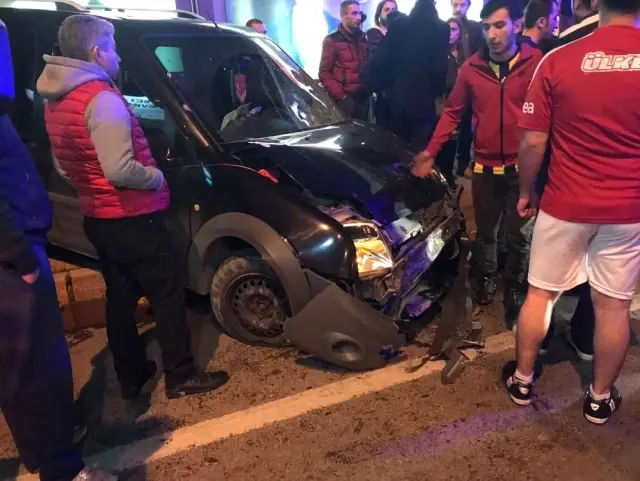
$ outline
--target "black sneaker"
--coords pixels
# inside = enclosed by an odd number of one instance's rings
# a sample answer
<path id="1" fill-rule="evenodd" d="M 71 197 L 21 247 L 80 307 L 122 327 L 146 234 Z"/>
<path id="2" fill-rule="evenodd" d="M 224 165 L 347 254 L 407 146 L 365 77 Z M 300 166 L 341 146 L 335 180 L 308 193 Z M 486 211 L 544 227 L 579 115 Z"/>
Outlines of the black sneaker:
<path id="1" fill-rule="evenodd" d="M 494 276 L 483 276 L 479 281 L 476 292 L 476 300 L 477 304 L 482 305 L 488 305 L 493 301 L 493 297 L 496 291 L 496 282 Z"/>
<path id="2" fill-rule="evenodd" d="M 509 361 L 504 367 L 502 373 L 502 379 L 510 398 L 514 403 L 520 406 L 527 406 L 531 404 L 533 395 L 533 382 L 529 384 L 525 384 L 519 381 L 515 377 L 515 373 L 517 365 L 515 361 Z"/>
<path id="3" fill-rule="evenodd" d="M 138 382 L 134 384 L 121 384 L 121 392 L 123 399 L 128 400 L 132 400 L 139 396 L 143 388 L 147 382 L 154 378 L 157 372 L 157 366 L 155 362 L 151 361 L 146 361 L 146 372 Z"/>
<path id="4" fill-rule="evenodd" d="M 209 372 L 201 372 L 195 371 L 183 379 L 177 379 L 172 376 L 165 376 L 166 394 L 169 399 L 179 398 L 185 396 L 210 392 L 215 390 L 226 384 L 229 379 L 229 374 L 223 371 Z"/>
<path id="5" fill-rule="evenodd" d="M 590 389 L 587 389 L 583 406 L 583 413 L 586 420 L 594 424 L 602 425 L 608 421 L 616 410 L 618 410 L 622 402 L 622 397 L 615 387 L 612 387 L 610 395 L 608 398 L 600 401 L 593 399 L 590 393 Z"/>

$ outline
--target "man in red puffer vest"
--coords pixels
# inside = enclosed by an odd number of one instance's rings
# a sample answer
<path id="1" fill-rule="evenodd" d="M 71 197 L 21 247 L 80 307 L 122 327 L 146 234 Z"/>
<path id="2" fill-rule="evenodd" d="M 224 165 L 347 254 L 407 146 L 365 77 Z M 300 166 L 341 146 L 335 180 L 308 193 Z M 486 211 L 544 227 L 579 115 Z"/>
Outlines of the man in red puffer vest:
<path id="1" fill-rule="evenodd" d="M 78 191 L 81 211 L 84 215 L 84 231 L 99 255 L 107 288 L 106 316 L 108 341 L 113 357 L 115 370 L 125 399 L 136 398 L 146 383 L 155 376 L 156 364 L 147 360 L 144 345 L 136 329 L 135 311 L 140 297 L 147 296 L 156 315 L 156 332 L 162 355 L 167 396 L 171 398 L 211 391 L 225 383 L 229 376 L 223 372 L 209 373 L 196 371 L 190 345 L 190 335 L 186 322 L 183 285 L 178 254 L 164 225 L 163 212 L 169 205 L 169 190 L 161 171 L 157 169 L 143 132 L 127 102 L 112 80 L 118 76 L 120 59 L 116 51 L 113 24 L 93 15 L 74 15 L 64 20 L 59 31 L 59 43 L 62 56 L 45 56 L 46 66 L 37 83 L 38 92 L 46 99 L 45 120 L 57 169 Z"/>
<path id="2" fill-rule="evenodd" d="M 368 119 L 369 95 L 363 88 L 360 74 L 367 57 L 366 34 L 361 30 L 362 16 L 359 2 L 355 0 L 344 0 L 340 5 L 340 14 L 342 22 L 334 32 L 325 37 L 322 48 L 322 54 L 319 72 L 319 78 L 325 88 L 347 115 L 354 118 L 364 120 Z"/>

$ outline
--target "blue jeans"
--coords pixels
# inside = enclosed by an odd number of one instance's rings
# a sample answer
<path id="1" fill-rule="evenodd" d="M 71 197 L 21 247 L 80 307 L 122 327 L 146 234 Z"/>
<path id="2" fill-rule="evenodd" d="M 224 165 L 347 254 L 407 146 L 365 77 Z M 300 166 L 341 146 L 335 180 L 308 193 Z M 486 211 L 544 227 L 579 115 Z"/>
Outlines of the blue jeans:
<path id="1" fill-rule="evenodd" d="M 0 404 L 22 460 L 29 471 L 39 470 L 41 481 L 71 481 L 84 467 L 80 451 L 73 445 L 73 382 L 70 356 L 63 329 L 54 280 L 44 248 L 37 246 L 33 249 L 39 259 L 40 276 L 32 286 L 23 281 L 19 273 L 8 266 L 0 264 L 0 356 Z"/>

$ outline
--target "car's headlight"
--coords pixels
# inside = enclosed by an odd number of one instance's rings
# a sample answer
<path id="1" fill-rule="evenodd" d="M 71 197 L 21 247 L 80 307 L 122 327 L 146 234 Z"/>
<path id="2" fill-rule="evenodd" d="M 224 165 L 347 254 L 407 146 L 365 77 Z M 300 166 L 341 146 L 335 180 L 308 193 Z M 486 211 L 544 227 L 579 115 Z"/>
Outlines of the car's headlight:
<path id="1" fill-rule="evenodd" d="M 391 253 L 377 226 L 373 223 L 360 221 L 346 221 L 343 225 L 353 241 L 356 249 L 357 263 L 358 271 L 361 278 L 376 277 L 390 272 L 393 266 L 393 262 Z"/>

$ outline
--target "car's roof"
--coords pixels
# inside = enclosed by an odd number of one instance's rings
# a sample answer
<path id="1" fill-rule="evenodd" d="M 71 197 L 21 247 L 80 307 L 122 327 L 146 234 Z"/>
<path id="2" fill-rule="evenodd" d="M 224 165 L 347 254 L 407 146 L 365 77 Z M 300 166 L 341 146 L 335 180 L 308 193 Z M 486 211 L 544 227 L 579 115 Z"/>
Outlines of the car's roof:
<path id="1" fill-rule="evenodd" d="M 25 17 L 34 22 L 61 23 L 63 19 L 71 15 L 78 14 L 94 15 L 108 20 L 116 26 L 116 31 L 122 29 L 130 33 L 151 34 L 155 33 L 174 34 L 217 34 L 247 36 L 258 36 L 259 34 L 252 29 L 244 26 L 240 26 L 223 23 L 215 23 L 204 19 L 179 17 L 167 18 L 172 13 L 163 11 L 157 18 L 148 18 L 152 11 L 134 10 L 127 10 L 123 11 L 98 9 L 86 11 L 54 10 L 27 8 L 4 7 L 0 0 L 0 19 L 7 10 Z"/>

